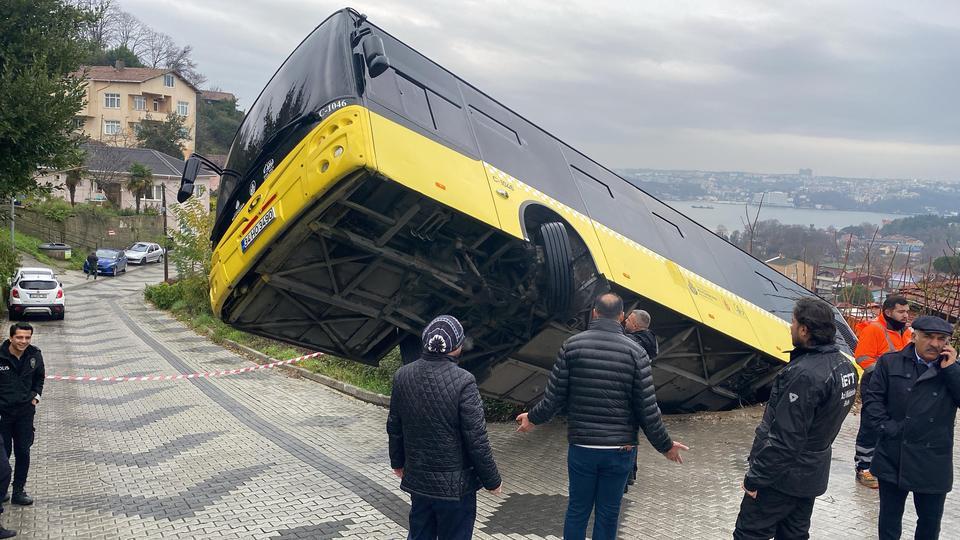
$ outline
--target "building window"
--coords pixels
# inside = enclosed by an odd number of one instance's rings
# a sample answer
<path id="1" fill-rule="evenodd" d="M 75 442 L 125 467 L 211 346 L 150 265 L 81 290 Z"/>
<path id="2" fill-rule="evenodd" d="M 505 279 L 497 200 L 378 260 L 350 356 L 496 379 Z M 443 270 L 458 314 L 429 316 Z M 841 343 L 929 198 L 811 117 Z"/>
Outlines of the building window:
<path id="1" fill-rule="evenodd" d="M 74 128 L 77 129 L 83 129 L 85 125 L 85 120 L 82 118 L 74 118 L 73 122 L 74 124 Z"/>
<path id="2" fill-rule="evenodd" d="M 144 96 L 133 96 L 134 104 L 134 109 L 140 111 L 146 110 L 146 101 Z"/>
<path id="3" fill-rule="evenodd" d="M 120 93 L 104 93 L 104 107 L 107 108 L 120 109 Z"/>
<path id="4" fill-rule="evenodd" d="M 145 190 L 144 194 L 143 199 L 148 200 L 162 200 L 162 195 L 163 185 L 153 185 Z"/>
<path id="5" fill-rule="evenodd" d="M 104 134 L 109 135 L 116 135 L 120 134 L 121 130 L 121 122 L 118 120 L 104 120 Z"/>
<path id="6" fill-rule="evenodd" d="M 174 86 L 174 75 L 169 73 L 164 75 L 164 86 L 169 88 L 173 88 Z"/>
<path id="7" fill-rule="evenodd" d="M 152 100 L 153 104 L 153 111 L 155 112 L 159 112 L 159 106 L 160 104 L 159 99 L 155 98 Z"/>
<path id="8" fill-rule="evenodd" d="M 184 117 L 188 115 L 188 109 L 189 103 L 184 101 L 177 101 L 177 114 Z"/>
<path id="9" fill-rule="evenodd" d="M 139 123 L 131 123 L 130 126 L 131 124 L 132 131 L 135 136 L 139 136 L 141 128 L 141 123 L 137 122 Z"/>

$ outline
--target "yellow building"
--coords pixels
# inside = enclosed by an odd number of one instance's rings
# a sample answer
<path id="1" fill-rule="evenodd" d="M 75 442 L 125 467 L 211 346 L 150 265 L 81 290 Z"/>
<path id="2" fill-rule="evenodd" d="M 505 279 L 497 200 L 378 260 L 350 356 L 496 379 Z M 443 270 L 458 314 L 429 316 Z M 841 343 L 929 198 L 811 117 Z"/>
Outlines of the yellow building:
<path id="1" fill-rule="evenodd" d="M 184 125 L 189 131 L 189 140 L 184 143 L 184 157 L 192 154 L 195 148 L 197 99 L 200 91 L 173 71 L 166 69 L 124 67 L 121 61 L 114 66 L 87 66 L 83 68 L 88 75 L 87 102 L 76 118 L 76 126 L 92 139 L 109 145 L 132 147 L 136 145 L 136 131 L 142 122 L 165 121 L 170 114 L 177 114 L 184 117 Z"/>
<path id="2" fill-rule="evenodd" d="M 815 286 L 815 276 L 813 266 L 805 262 L 784 257 L 780 256 L 764 261 L 767 265 L 799 284 L 812 291 Z"/>

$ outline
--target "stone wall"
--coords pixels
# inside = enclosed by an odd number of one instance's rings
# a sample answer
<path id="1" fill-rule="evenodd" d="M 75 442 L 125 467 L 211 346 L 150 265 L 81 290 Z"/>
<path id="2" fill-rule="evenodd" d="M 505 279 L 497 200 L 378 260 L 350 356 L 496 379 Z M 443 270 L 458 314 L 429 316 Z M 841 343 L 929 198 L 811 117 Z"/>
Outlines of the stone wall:
<path id="1" fill-rule="evenodd" d="M 85 214 L 72 216 L 62 223 L 51 220 L 29 208 L 16 208 L 15 229 L 46 242 L 61 242 L 71 245 L 75 253 L 101 247 L 119 248 L 128 246 L 138 241 L 147 241 L 163 243 L 162 217 L 158 215 L 150 215 L 107 217 Z"/>

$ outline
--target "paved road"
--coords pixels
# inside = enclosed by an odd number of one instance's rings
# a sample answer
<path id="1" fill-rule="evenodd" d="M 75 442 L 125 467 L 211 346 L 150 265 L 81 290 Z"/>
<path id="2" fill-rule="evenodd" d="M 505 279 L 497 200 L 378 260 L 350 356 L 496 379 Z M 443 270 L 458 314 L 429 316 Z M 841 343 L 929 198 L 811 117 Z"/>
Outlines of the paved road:
<path id="1" fill-rule="evenodd" d="M 39 410 L 34 462 L 28 489 L 38 502 L 32 508 L 7 507 L 3 523 L 21 531 L 21 538 L 152 538 L 403 539 L 409 498 L 401 491 L 388 466 L 384 428 L 386 412 L 308 381 L 293 379 L 277 372 L 260 372 L 219 379 L 172 382 L 83 383 L 49 381 Z M 163 270 L 157 266 L 132 269 L 127 275 L 85 283 L 80 276 L 65 275 L 68 310 L 66 321 L 38 321 L 35 343 L 43 349 L 49 373 L 115 375 L 171 374 L 244 366 L 250 363 L 196 335 L 171 318 L 146 306 L 142 300 L 143 284 L 159 281 Z M 647 447 L 641 450 L 639 484 L 627 497 L 622 519 L 623 539 L 729 538 L 740 500 L 739 483 L 759 410 L 729 414 L 668 420 L 671 435 L 693 447 L 684 466 L 672 465 Z M 520 437 L 507 423 L 489 428 L 506 487 L 503 499 L 480 493 L 477 539 L 559 538 L 566 496 L 564 427 L 557 422 Z M 875 539 L 876 493 L 854 485 L 851 464 L 857 417 L 849 417 L 837 442 L 830 490 L 818 502 L 814 516 L 813 538 Z M 950 496 L 944 522 L 945 538 L 955 535 L 960 519 L 957 497 Z"/>

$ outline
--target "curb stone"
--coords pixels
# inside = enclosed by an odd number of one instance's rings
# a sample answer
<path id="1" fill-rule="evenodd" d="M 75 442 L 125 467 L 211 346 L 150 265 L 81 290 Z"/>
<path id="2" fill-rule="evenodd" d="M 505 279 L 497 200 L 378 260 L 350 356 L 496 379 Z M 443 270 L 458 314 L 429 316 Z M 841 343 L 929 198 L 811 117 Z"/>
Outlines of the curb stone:
<path id="1" fill-rule="evenodd" d="M 362 401 L 383 407 L 388 408 L 390 404 L 390 397 L 363 389 L 318 373 L 315 373 L 301 367 L 293 365 L 278 366 L 278 368 L 291 374 L 317 382 Z M 223 338 L 224 342 L 267 363 L 277 362 L 277 360 L 261 352 L 231 340 Z"/>

